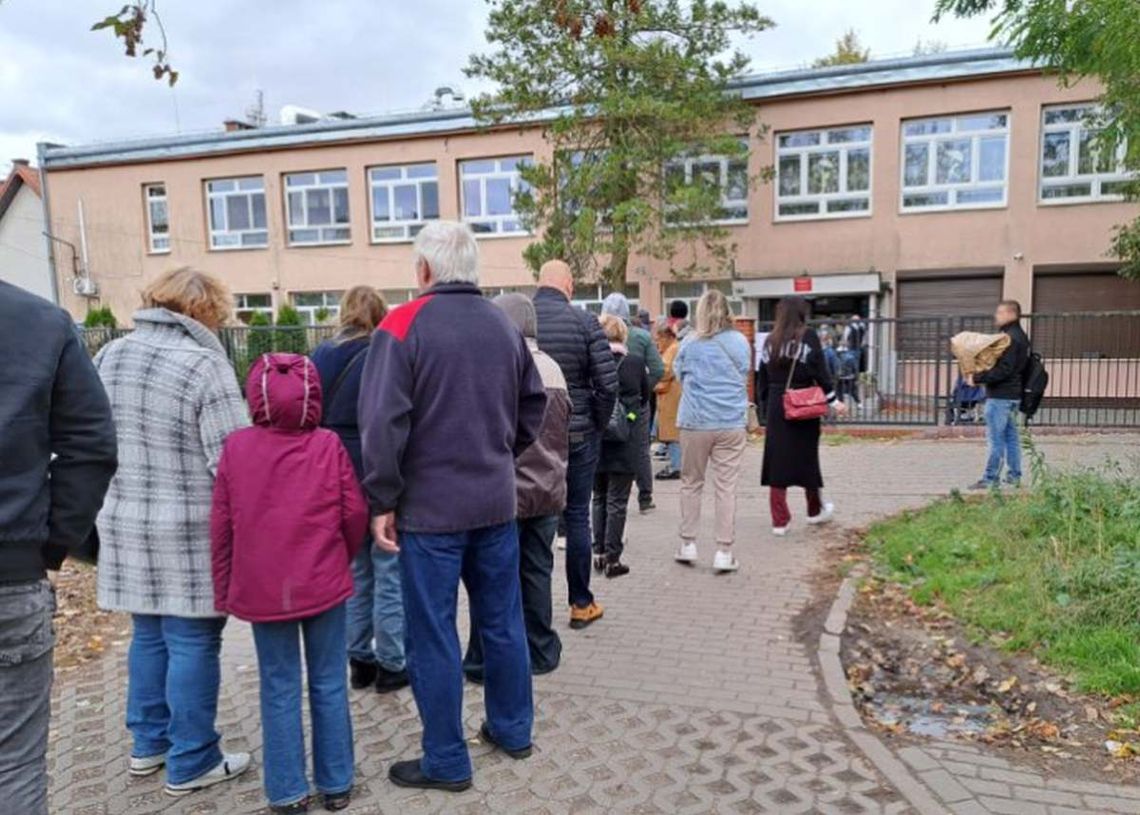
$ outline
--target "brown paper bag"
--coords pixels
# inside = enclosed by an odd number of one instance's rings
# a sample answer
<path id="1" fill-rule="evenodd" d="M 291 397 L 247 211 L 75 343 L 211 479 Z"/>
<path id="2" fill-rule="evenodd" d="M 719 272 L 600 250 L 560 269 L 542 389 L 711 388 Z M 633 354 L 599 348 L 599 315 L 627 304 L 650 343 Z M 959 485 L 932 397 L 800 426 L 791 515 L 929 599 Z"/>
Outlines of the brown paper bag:
<path id="1" fill-rule="evenodd" d="M 958 362 L 960 370 L 964 377 L 991 369 L 1010 344 L 1010 337 L 1003 333 L 993 334 L 984 334 L 977 332 L 961 332 L 950 339 L 951 351 Z"/>

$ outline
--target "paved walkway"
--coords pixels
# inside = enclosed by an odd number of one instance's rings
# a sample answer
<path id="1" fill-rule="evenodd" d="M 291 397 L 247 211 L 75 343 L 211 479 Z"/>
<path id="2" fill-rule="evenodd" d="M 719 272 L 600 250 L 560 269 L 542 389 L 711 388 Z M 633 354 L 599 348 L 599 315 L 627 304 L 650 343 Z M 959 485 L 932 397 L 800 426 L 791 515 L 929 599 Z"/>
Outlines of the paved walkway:
<path id="1" fill-rule="evenodd" d="M 656 513 L 631 519 L 628 558 L 633 574 L 615 581 L 596 580 L 596 592 L 607 609 L 605 620 L 584 632 L 570 632 L 559 614 L 566 652 L 559 672 L 536 680 L 536 755 L 517 763 L 473 741 L 475 788 L 461 795 L 419 794 L 395 788 L 385 778 L 389 763 L 418 753 L 419 726 L 409 691 L 385 698 L 363 692 L 353 695 L 359 786 L 350 815 L 389 813 L 734 813 L 882 813 L 889 815 L 920 812 L 852 744 L 832 710 L 818 678 L 812 646 L 796 641 L 793 621 L 811 599 L 810 579 L 823 546 L 819 531 L 796 525 L 785 540 L 770 535 L 759 479 L 760 456 L 750 450 L 741 489 L 738 550 L 741 572 L 719 577 L 711 572 L 712 545 L 702 544 L 702 565 L 689 569 L 671 562 L 678 516 L 676 481 L 660 487 Z M 120 644 L 97 664 L 63 676 L 57 684 L 51 750 L 53 814 L 108 815 L 119 813 L 253 813 L 265 811 L 257 767 L 238 781 L 176 801 L 163 797 L 160 778 L 130 780 L 125 770 L 129 744 L 123 724 L 124 650 Z M 1055 815 L 1100 812 L 1140 812 L 1140 791 L 1036 778 L 966 745 L 933 744 L 902 752 L 915 780 L 950 812 Z M 824 468 L 843 524 L 854 526 L 905 507 L 917 506 L 976 477 L 982 451 L 977 441 L 858 442 L 824 449 Z M 227 748 L 252 750 L 256 764 L 262 760 L 255 665 L 248 628 L 231 622 L 225 641 L 220 725 Z M 1043 440 L 1049 461 L 1095 463 L 1134 447 L 1135 438 L 1068 437 Z M 473 735 L 481 719 L 481 691 L 468 685 L 467 725 Z M 557 580 L 558 601 L 564 601 L 564 581 Z"/>

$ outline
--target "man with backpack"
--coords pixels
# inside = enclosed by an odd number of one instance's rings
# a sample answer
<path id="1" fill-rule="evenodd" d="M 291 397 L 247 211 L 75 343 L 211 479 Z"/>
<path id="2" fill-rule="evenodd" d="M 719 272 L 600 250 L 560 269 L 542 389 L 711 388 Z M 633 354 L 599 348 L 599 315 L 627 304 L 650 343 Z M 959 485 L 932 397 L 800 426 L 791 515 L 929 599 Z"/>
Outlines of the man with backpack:
<path id="1" fill-rule="evenodd" d="M 980 490 L 998 487 L 1003 463 L 1006 469 L 1005 484 L 1018 487 L 1022 476 L 1020 442 L 1016 414 L 1021 407 L 1025 385 L 1025 376 L 1031 353 L 1030 341 L 1020 324 L 1021 306 L 1016 300 L 1002 300 L 995 310 L 995 323 L 1000 331 L 1010 337 L 1010 344 L 991 369 L 967 377 L 967 385 L 983 385 L 987 391 L 984 414 L 988 447 L 988 458 L 983 477 L 970 488 Z"/>

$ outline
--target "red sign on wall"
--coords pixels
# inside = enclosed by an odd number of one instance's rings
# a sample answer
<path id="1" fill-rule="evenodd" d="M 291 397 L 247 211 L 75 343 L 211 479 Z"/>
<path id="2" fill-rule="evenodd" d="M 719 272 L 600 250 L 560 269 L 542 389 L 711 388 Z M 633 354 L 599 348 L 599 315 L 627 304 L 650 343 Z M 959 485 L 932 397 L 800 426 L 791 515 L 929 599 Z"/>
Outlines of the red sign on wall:
<path id="1" fill-rule="evenodd" d="M 800 276 L 793 279 L 794 291 L 795 293 L 813 292 L 813 279 L 808 276 Z"/>

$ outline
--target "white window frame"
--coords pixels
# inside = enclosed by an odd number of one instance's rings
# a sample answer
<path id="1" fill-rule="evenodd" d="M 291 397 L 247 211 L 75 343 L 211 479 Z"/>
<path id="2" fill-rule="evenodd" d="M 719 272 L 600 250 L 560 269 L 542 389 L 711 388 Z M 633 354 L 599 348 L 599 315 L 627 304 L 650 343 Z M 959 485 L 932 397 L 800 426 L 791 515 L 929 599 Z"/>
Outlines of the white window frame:
<path id="1" fill-rule="evenodd" d="M 733 292 L 732 279 L 704 280 L 675 280 L 661 281 L 662 311 L 667 315 L 670 304 L 676 300 L 683 300 L 689 307 L 689 322 L 695 322 L 696 308 L 701 297 L 711 288 L 715 288 L 724 293 L 734 316 L 742 316 L 744 312 L 744 300 Z M 696 287 L 700 290 L 694 294 L 691 290 L 685 293 L 667 294 L 670 286 Z"/>
<path id="2" fill-rule="evenodd" d="M 1012 111 L 1004 109 L 902 120 L 900 128 L 899 179 L 900 190 L 899 201 L 899 214 L 1003 208 L 1008 207 L 1010 155 L 1010 136 L 1012 124 Z M 966 140 L 970 140 L 970 181 L 937 183 L 937 157 L 939 143 Z M 1003 176 L 1000 182 L 978 180 L 981 163 L 981 142 L 987 138 L 1004 137 Z M 927 184 L 915 186 L 906 186 L 906 148 L 915 144 L 927 144 Z M 958 193 L 995 188 L 1001 183 L 1001 199 L 993 201 L 958 203 Z M 904 204 L 907 196 L 946 193 L 948 203 L 922 206 Z M 1005 126 L 982 129 L 971 129 L 964 126 L 966 121 L 993 116 L 1005 116 Z M 949 123 L 949 129 L 942 132 L 908 136 L 907 128 L 934 122 Z"/>
<path id="3" fill-rule="evenodd" d="M 147 245 L 149 254 L 169 254 L 171 250 L 170 223 L 170 211 L 165 182 L 156 182 L 143 185 L 144 202 L 147 231 Z M 154 205 L 161 205 L 165 214 L 165 233 L 155 232 Z M 161 194 L 156 194 L 157 190 L 161 190 Z"/>
<path id="4" fill-rule="evenodd" d="M 283 193 L 285 202 L 287 244 L 292 247 L 331 245 L 344 245 L 352 243 L 348 172 L 345 168 L 329 169 L 288 173 L 284 175 Z M 310 192 L 326 191 L 329 198 L 330 223 L 325 224 L 309 224 L 308 215 Z M 336 192 L 344 190 L 346 208 L 344 221 L 337 221 Z M 300 221 L 294 225 L 293 193 L 299 193 L 301 197 Z M 299 240 L 294 238 L 294 232 L 304 232 L 317 230 L 317 238 L 312 240 Z M 326 233 L 333 233 L 344 230 L 345 237 L 326 237 Z M 305 184 L 300 180 L 310 176 L 313 180 Z"/>
<path id="5" fill-rule="evenodd" d="M 306 325 L 312 326 L 317 325 L 316 314 L 322 309 L 327 311 L 330 319 L 338 317 L 340 312 L 340 302 L 344 292 L 335 290 L 326 290 L 322 291 L 294 291 L 290 293 L 290 301 L 293 308 L 304 318 Z M 318 294 L 322 299 L 322 303 L 318 305 L 302 304 L 298 303 L 297 297 Z"/>
<path id="6" fill-rule="evenodd" d="M 268 215 L 268 203 L 266 196 L 264 177 L 255 175 L 208 179 L 204 184 L 206 200 L 209 247 L 211 251 L 257 250 L 267 249 L 269 244 Z M 230 198 L 244 198 L 251 226 L 246 229 L 229 229 L 229 202 Z M 265 227 L 254 227 L 253 197 L 261 195 L 265 221 Z M 220 228 L 214 222 L 213 201 L 221 201 L 225 220 Z M 245 243 L 245 237 L 261 235 L 265 238 L 262 243 Z M 236 236 L 237 244 L 218 243 L 225 236 Z M 228 183 L 235 185 L 233 190 L 214 189 L 214 185 L 222 185 Z M 259 182 L 261 187 L 247 186 L 253 182 Z"/>
<path id="7" fill-rule="evenodd" d="M 1103 193 L 1105 183 L 1129 182 L 1135 177 L 1123 169 L 1127 146 L 1124 142 L 1116 146 L 1115 171 L 1086 173 L 1079 172 L 1081 135 L 1095 135 L 1095 128 L 1087 127 L 1087 117 L 1096 115 L 1099 110 L 1095 102 L 1043 106 L 1041 118 L 1041 129 L 1038 156 L 1038 201 L 1041 206 L 1052 206 L 1081 203 L 1119 202 L 1125 200 L 1125 195 L 1118 193 Z M 1045 176 L 1045 146 L 1047 134 L 1067 133 L 1069 146 L 1068 163 L 1068 173 L 1058 176 Z M 1046 197 L 1045 192 L 1047 188 L 1072 186 L 1078 184 L 1089 184 L 1090 194 Z M 1083 111 L 1085 115 L 1073 121 L 1046 124 L 1048 113 L 1064 110 Z"/>
<path id="8" fill-rule="evenodd" d="M 515 195 L 528 187 L 522 179 L 517 165 L 531 163 L 533 158 L 532 154 L 519 154 L 507 156 L 471 158 L 459 160 L 458 165 L 460 196 L 460 210 L 463 222 L 468 224 L 477 238 L 500 238 L 525 236 L 530 234 L 513 208 Z M 509 184 L 511 199 L 511 211 L 505 214 L 491 215 L 483 214 L 471 216 L 467 214 L 467 180 L 479 180 L 480 212 L 486 213 L 486 181 L 506 178 Z M 494 169 L 488 172 L 468 173 L 464 168 L 480 162 L 494 162 Z M 503 226 L 509 222 L 518 222 L 518 228 L 504 231 Z M 489 225 L 493 227 L 491 231 L 481 231 L 474 229 L 478 225 Z M 503 162 L 514 162 L 515 166 L 509 169 L 503 169 Z"/>
<path id="9" fill-rule="evenodd" d="M 427 223 L 440 218 L 439 183 L 438 165 L 433 160 L 399 165 L 380 165 L 369 167 L 367 172 L 369 195 L 369 211 L 371 239 L 372 244 L 409 242 L 414 239 L 416 235 Z M 382 189 L 387 196 L 389 213 L 395 213 L 395 187 L 413 186 L 416 191 L 416 207 L 420 217 L 413 219 L 398 219 L 394 217 L 387 220 L 377 221 L 375 211 L 375 197 Z M 424 185 L 433 184 L 436 189 L 436 216 L 424 217 Z M 397 236 L 382 236 L 377 233 L 385 229 L 400 229 L 401 234 Z M 400 174 L 395 178 L 377 178 L 381 173 L 394 171 Z M 431 168 L 432 175 L 409 175 L 415 171 L 424 171 Z"/>
<path id="10" fill-rule="evenodd" d="M 721 194 L 721 206 L 726 209 L 743 205 L 745 212 L 745 217 L 725 217 L 713 219 L 710 223 L 728 226 L 748 224 L 750 215 L 748 163 L 750 157 L 747 138 L 742 137 L 740 141 L 746 152 L 739 156 L 715 155 L 709 154 L 688 156 L 666 162 L 666 172 L 679 166 L 683 167 L 685 185 L 691 185 L 693 181 L 693 171 L 696 166 L 707 164 L 719 164 L 719 179 L 718 184 Z M 744 163 L 746 181 L 743 198 L 727 198 L 729 164 Z"/>
<path id="11" fill-rule="evenodd" d="M 873 198 L 873 126 L 870 122 L 850 125 L 780 132 L 776 134 L 776 179 L 773 185 L 775 198 L 774 221 L 779 222 L 868 217 L 872 216 Z M 835 152 L 839 153 L 839 189 L 833 193 L 809 193 L 810 161 L 812 155 Z M 848 153 L 854 150 L 866 150 L 868 155 L 868 180 L 866 190 L 848 190 Z M 799 157 L 799 194 L 781 195 L 779 172 L 782 158 Z M 845 201 L 854 199 L 866 200 L 866 209 L 830 212 L 827 207 L 831 201 Z M 866 129 L 867 139 L 852 141 L 831 141 L 833 134 Z M 816 204 L 817 212 L 781 214 L 781 205 L 798 205 Z M 816 145 L 783 145 L 785 139 L 793 137 L 808 137 L 813 135 L 818 136 Z"/>
<path id="12" fill-rule="evenodd" d="M 234 295 L 234 307 L 235 315 L 240 319 L 240 314 L 248 314 L 250 315 L 258 313 L 264 314 L 272 320 L 274 315 L 273 298 L 271 292 L 247 292 L 245 293 L 239 293 Z M 251 297 L 265 297 L 269 299 L 269 306 L 250 306 L 248 300 Z"/>
<path id="13" fill-rule="evenodd" d="M 572 306 L 586 310 L 595 315 L 600 315 L 603 301 L 613 290 L 603 284 L 585 284 L 575 287 L 574 296 L 571 302 Z M 636 283 L 627 283 L 621 291 L 626 297 L 632 312 L 636 313 L 639 308 L 640 284 Z"/>

